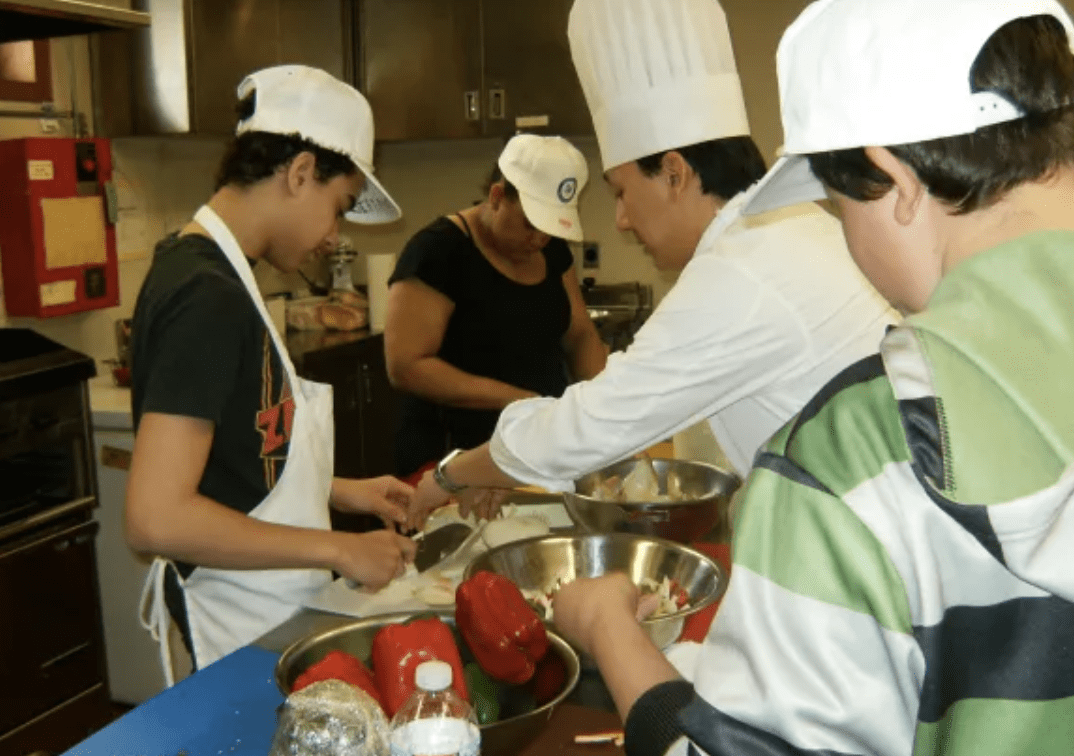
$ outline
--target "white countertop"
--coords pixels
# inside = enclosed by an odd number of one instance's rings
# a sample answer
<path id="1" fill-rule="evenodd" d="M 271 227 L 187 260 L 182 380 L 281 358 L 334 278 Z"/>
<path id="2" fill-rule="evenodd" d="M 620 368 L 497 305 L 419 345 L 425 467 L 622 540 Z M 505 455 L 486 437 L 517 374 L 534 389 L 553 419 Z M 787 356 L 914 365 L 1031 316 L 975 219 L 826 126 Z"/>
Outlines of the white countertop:
<path id="1" fill-rule="evenodd" d="M 109 370 L 104 366 L 99 375 L 89 382 L 89 393 L 94 429 L 133 430 L 131 407 L 131 389 L 116 386 Z"/>

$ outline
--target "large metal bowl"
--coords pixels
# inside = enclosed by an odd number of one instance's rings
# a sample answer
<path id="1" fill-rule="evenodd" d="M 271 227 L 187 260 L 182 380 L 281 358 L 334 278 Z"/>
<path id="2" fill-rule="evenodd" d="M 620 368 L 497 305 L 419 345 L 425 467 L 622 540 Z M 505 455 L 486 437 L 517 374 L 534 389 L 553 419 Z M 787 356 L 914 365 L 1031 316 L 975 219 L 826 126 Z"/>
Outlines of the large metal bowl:
<path id="1" fill-rule="evenodd" d="M 397 613 L 369 617 L 298 641 L 285 650 L 278 661 L 275 670 L 275 679 L 277 686 L 285 696 L 289 694 L 296 677 L 331 651 L 340 650 L 358 657 L 368 664 L 371 658 L 373 637 L 379 629 L 389 624 L 404 623 L 418 616 L 413 613 Z M 556 707 L 563 702 L 576 686 L 580 675 L 580 663 L 577 654 L 564 640 L 554 633 L 549 633 L 549 653 L 557 653 L 563 661 L 567 671 L 567 684 L 556 698 L 542 706 L 526 713 L 481 726 L 482 752 L 486 756 L 512 756 L 522 750 L 542 732 Z M 438 613 L 439 618 L 454 628 L 453 613 Z M 510 696 L 510 687 L 505 685 L 507 695 Z"/>
<path id="2" fill-rule="evenodd" d="M 646 577 L 659 582 L 666 576 L 676 581 L 689 594 L 689 608 L 661 618 L 641 622 L 655 644 L 662 650 L 678 640 L 687 617 L 709 606 L 720 598 L 726 589 L 728 576 L 716 562 L 700 552 L 667 540 L 629 534 L 610 533 L 601 535 L 543 536 L 513 542 L 491 550 L 475 558 L 468 566 L 465 575 L 467 579 L 479 571 L 488 571 L 507 577 L 522 589 L 546 590 L 558 578 L 568 581 L 580 577 L 595 577 L 614 572 L 625 572 L 639 587 Z M 583 658 L 583 663 L 588 666 L 592 660 Z"/>
<path id="3" fill-rule="evenodd" d="M 631 459 L 614 464 L 575 481 L 576 493 L 564 493 L 564 504 L 572 520 L 583 530 L 593 533 L 624 532 L 660 537 L 681 543 L 693 543 L 713 530 L 726 511 L 732 496 L 741 484 L 741 479 L 735 474 L 706 463 L 669 459 L 652 459 L 662 495 L 666 494 L 669 474 L 678 477 L 684 499 L 672 502 L 608 502 L 595 497 L 595 493 L 603 481 L 614 476 L 624 479 L 643 460 Z"/>

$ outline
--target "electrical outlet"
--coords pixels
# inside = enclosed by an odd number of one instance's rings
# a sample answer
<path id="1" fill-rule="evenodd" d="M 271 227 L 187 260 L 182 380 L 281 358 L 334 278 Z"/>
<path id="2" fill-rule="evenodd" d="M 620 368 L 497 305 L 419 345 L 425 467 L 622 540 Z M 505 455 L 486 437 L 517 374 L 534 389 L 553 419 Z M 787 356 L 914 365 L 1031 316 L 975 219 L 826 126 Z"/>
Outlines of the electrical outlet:
<path id="1" fill-rule="evenodd" d="M 582 265 L 583 269 L 598 269 L 600 266 L 600 245 L 596 242 L 582 242 Z"/>
<path id="2" fill-rule="evenodd" d="M 57 119 L 44 118 L 39 120 L 40 126 L 41 134 L 57 134 L 60 130 L 60 124 Z"/>

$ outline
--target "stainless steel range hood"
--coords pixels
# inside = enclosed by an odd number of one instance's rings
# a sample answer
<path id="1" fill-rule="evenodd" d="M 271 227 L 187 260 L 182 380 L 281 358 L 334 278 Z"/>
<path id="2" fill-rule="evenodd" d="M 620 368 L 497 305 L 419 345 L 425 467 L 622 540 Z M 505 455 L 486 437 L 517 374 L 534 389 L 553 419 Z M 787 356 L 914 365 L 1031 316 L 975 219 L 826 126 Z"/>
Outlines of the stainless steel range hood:
<path id="1" fill-rule="evenodd" d="M 96 32 L 142 28 L 150 25 L 150 14 L 82 0 L 0 0 L 0 42 L 88 34 Z"/>

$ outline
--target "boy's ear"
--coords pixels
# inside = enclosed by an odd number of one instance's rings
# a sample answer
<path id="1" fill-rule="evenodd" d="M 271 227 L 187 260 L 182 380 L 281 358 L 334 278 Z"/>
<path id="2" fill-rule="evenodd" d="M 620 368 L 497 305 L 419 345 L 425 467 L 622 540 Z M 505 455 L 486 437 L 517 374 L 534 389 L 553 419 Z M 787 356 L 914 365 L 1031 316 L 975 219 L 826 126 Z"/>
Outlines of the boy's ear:
<path id="1" fill-rule="evenodd" d="M 895 218 L 898 223 L 904 226 L 910 225 L 918 213 L 924 200 L 928 194 L 927 188 L 913 170 L 885 148 L 872 146 L 865 148 L 866 155 L 878 168 L 886 173 L 895 182 L 892 191 L 896 191 Z"/>
<path id="2" fill-rule="evenodd" d="M 304 151 L 296 156 L 287 167 L 285 176 L 288 189 L 291 193 L 296 193 L 304 187 L 307 183 L 316 180 L 316 159 L 312 152 Z"/>

